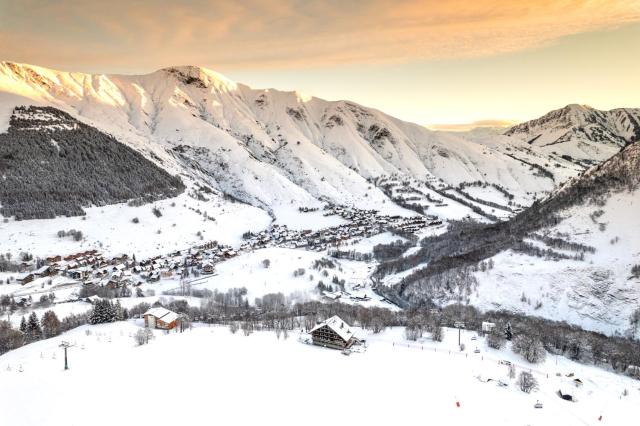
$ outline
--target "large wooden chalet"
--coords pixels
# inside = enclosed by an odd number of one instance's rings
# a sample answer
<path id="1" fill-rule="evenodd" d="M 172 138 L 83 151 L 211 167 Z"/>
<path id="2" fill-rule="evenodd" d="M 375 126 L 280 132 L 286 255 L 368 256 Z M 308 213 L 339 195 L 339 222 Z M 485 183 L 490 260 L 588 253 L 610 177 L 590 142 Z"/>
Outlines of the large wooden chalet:
<path id="1" fill-rule="evenodd" d="M 152 328 L 162 329 L 166 330 L 170 330 L 176 327 L 179 319 L 179 315 L 178 314 L 167 309 L 162 307 L 150 308 L 145 314 L 144 312 L 145 327 Z"/>
<path id="2" fill-rule="evenodd" d="M 358 341 L 353 332 L 348 324 L 344 322 L 339 316 L 334 316 L 315 326 L 310 332 L 314 344 L 325 347 L 336 349 L 345 349 L 349 348 Z"/>

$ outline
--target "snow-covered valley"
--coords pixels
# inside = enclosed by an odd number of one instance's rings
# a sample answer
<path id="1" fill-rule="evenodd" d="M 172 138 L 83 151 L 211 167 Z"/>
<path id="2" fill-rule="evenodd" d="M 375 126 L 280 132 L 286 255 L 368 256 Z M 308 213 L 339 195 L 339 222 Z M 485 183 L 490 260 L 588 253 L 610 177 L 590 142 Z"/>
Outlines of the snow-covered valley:
<path id="1" fill-rule="evenodd" d="M 602 414 L 612 424 L 622 424 L 638 396 L 636 383 L 621 374 L 637 360 L 631 355 L 640 327 L 640 223 L 638 219 L 638 109 L 600 110 L 573 104 L 509 129 L 485 129 L 459 133 L 433 131 L 348 101 L 328 101 L 294 92 L 250 88 L 202 67 L 169 67 L 147 75 L 89 75 L 5 62 L 0 64 L 0 174 L 5 184 L 0 190 L 0 311 L 5 355 L 0 356 L 0 378 L 20 393 L 39 382 L 46 393 L 51 381 L 65 380 L 70 393 L 90 385 L 77 370 L 123 357 L 145 385 L 182 389 L 183 379 L 205 371 L 202 382 L 218 381 L 212 398 L 229 408 L 220 418 L 232 423 L 242 409 L 243 393 L 253 376 L 313 388 L 312 394 L 334 394 L 332 383 L 306 366 L 320 364 L 350 380 L 340 418 L 409 422 L 424 399 L 434 402 L 425 417 L 463 425 L 506 404 L 514 407 L 493 418 L 493 424 L 513 424 L 526 411 L 531 423 L 591 424 Z M 544 341 L 546 349 L 584 363 L 550 355 L 542 365 L 519 365 L 540 375 L 540 391 L 532 395 L 494 384 L 506 371 L 499 359 L 524 362 L 506 349 L 494 350 L 465 332 L 468 346 L 461 356 L 451 329 L 443 342 L 407 342 L 400 327 L 372 334 L 379 322 L 405 325 L 416 311 L 438 316 L 457 306 L 506 321 L 543 321 L 542 326 L 568 333 L 579 343 Z M 367 350 L 346 356 L 301 344 L 292 321 L 320 308 L 352 309 L 374 326 L 358 329 L 367 339 Z M 140 319 L 106 325 L 83 325 L 106 299 L 138 316 L 149 307 L 172 307 L 195 324 L 187 334 L 159 335 L 149 346 L 134 347 L 132 335 L 141 327 Z M 37 341 L 25 329 L 57 317 L 80 357 L 70 373 L 52 369 L 51 353 L 60 338 Z M 230 334 L 226 327 L 203 327 L 202 321 L 227 324 L 245 316 L 262 325 L 284 316 L 289 340 L 278 340 L 271 332 L 257 332 L 248 337 Z M 303 417 L 313 397 L 303 393 L 280 404 L 277 394 L 266 398 L 257 413 L 283 405 L 276 413 L 285 425 Z M 18 413 L 7 407 L 14 424 L 36 424 L 47 414 L 56 425 L 65 414 L 51 398 L 44 409 L 18 420 Z M 555 393 L 575 384 L 565 376 L 569 370 L 587 379 L 575 405 L 562 400 Z M 384 411 L 371 408 L 381 386 L 397 388 Z M 613 343 L 606 348 L 615 360 L 605 359 L 598 346 L 607 335 Z M 218 375 L 216 365 L 235 365 L 249 366 Z M 150 393 L 138 402 L 151 406 L 158 396 Z M 452 328 L 457 319 L 448 316 L 439 325 Z M 436 378 L 425 394 L 417 384 Z M 255 353 L 265 355 L 261 364 L 248 362 Z M 544 400 L 544 410 L 532 408 L 536 399 Z M 81 410 L 73 414 L 72 424 L 87 414 Z M 111 364 L 98 374 L 114 375 Z M 150 415 L 135 412 L 135 422 Z M 196 404 L 206 401 L 197 390 Z M 480 345 L 480 356 L 469 346 Z"/>

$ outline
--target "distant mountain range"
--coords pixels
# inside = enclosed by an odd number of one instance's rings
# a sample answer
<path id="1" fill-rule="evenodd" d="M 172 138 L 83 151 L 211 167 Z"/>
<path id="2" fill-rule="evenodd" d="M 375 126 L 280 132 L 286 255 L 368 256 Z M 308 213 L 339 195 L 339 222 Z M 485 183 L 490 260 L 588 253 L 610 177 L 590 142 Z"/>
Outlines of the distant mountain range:
<path id="1" fill-rule="evenodd" d="M 639 135 L 640 109 L 622 109 L 605 112 L 574 105 L 552 112 L 539 119 L 512 127 L 503 133 L 486 130 L 465 133 L 435 132 L 348 101 L 328 101 L 294 92 L 250 88 L 207 69 L 189 66 L 168 68 L 142 76 L 98 75 L 57 71 L 35 66 L 3 62 L 0 66 L 0 131 L 5 131 L 14 107 L 18 105 L 43 105 L 55 107 L 127 145 L 170 173 L 183 175 L 187 187 L 195 183 L 264 209 L 275 215 L 279 209 L 328 201 L 384 209 L 387 197 L 372 184 L 380 177 L 392 175 L 407 176 L 446 187 L 475 182 L 499 185 L 514 196 L 513 202 L 525 206 L 548 193 L 561 183 L 614 154 Z M 446 220 L 447 212 L 439 211 Z"/>

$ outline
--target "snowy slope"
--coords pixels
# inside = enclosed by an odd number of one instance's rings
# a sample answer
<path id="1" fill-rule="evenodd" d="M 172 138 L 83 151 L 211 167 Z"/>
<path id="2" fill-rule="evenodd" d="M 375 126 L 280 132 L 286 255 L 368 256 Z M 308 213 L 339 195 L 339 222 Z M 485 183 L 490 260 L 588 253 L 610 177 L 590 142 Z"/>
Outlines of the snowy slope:
<path id="1" fill-rule="evenodd" d="M 640 143 L 634 143 L 601 165 L 591 169 L 579 178 L 569 182 L 555 192 L 549 199 L 550 205 L 560 199 L 560 207 L 569 200 L 570 204 L 558 212 L 558 223 L 543 227 L 539 233 L 556 238 L 560 238 L 595 248 L 595 253 L 585 253 L 584 261 L 542 259 L 509 252 L 499 254 L 493 258 L 496 267 L 492 270 L 476 274 L 480 285 L 472 301 L 485 308 L 504 308 L 556 319 L 562 319 L 611 334 L 616 333 L 627 334 L 630 328 L 629 319 L 632 312 L 640 306 L 640 277 L 632 277 L 631 268 L 640 263 L 640 219 L 637 213 L 640 209 Z M 531 300 L 523 303 L 519 298 L 523 293 Z M 535 307 L 538 301 L 543 303 L 541 307 Z"/>
<path id="2" fill-rule="evenodd" d="M 503 309 L 565 321 L 609 334 L 629 334 L 631 313 L 640 306 L 640 279 L 632 273 L 632 268 L 640 263 L 640 219 L 637 214 L 640 209 L 640 142 L 630 144 L 605 162 L 588 170 L 577 178 L 571 178 L 547 197 L 507 221 L 485 225 L 460 225 L 425 242 L 415 256 L 409 256 L 409 261 L 381 264 L 377 272 L 392 291 L 390 297 L 399 296 L 401 302 L 411 303 L 432 302 L 444 304 L 460 301 L 473 304 L 485 310 Z M 477 192 L 481 187 L 469 187 Z"/>
<path id="3" fill-rule="evenodd" d="M 630 278 L 632 265 L 640 264 L 640 219 L 636 216 L 640 205 L 640 194 L 623 193 L 612 196 L 603 207 L 583 206 L 570 209 L 563 214 L 566 218 L 557 226 L 544 230 L 549 236 L 568 235 L 570 240 L 595 247 L 596 253 L 585 255 L 585 261 L 545 259 L 507 251 L 492 257 L 496 266 L 491 270 L 475 273 L 479 283 L 478 289 L 471 298 L 471 303 L 485 309 L 504 309 L 579 324 L 585 328 L 612 334 L 616 333 L 625 334 L 630 329 L 629 316 L 640 304 L 640 278 Z M 590 217 L 595 210 L 603 210 L 602 215 L 595 224 Z M 606 223 L 606 229 L 600 230 L 599 223 Z M 528 300 L 521 301 L 523 293 Z"/>
<path id="4" fill-rule="evenodd" d="M 640 109 L 622 108 L 606 111 L 600 111 L 585 105 L 572 104 L 560 109 L 553 111 L 538 119 L 517 125 L 507 130 L 504 134 L 521 140 L 549 155 L 569 156 L 577 163 L 591 164 L 606 160 L 627 144 L 640 139 Z"/>
<path id="5" fill-rule="evenodd" d="M 462 338 L 469 348 L 466 353 L 457 353 L 457 331 L 447 329 L 443 343 L 432 342 L 428 337 L 417 343 L 404 341 L 401 328 L 390 329 L 380 334 L 372 334 L 356 329 L 356 334 L 369 342 L 366 350 L 347 357 L 336 351 L 300 343 L 297 331 L 284 341 L 271 332 L 256 332 L 249 336 L 230 333 L 227 327 L 196 327 L 183 333 L 164 334 L 156 329 L 155 338 L 147 345 L 136 347 L 132 336 L 141 326 L 141 320 L 78 328 L 59 337 L 30 344 L 0 357 L 0 411 L 5 422 L 14 426 L 85 424 L 88 418 L 95 426 L 112 425 L 124 420 L 129 424 L 197 424 L 212 418 L 222 424 L 236 424 L 327 425 L 327 417 L 318 412 L 317 405 L 324 404 L 341 424 L 370 424 L 525 425 L 538 426 L 556 424 L 569 426 L 604 424 L 620 426 L 632 424 L 640 399 L 637 381 L 599 369 L 549 357 L 544 364 L 532 366 L 507 350 L 498 351 L 487 348 L 482 338 L 471 342 L 471 333 L 464 332 Z M 541 387 L 530 394 L 522 393 L 508 376 L 506 366 L 498 364 L 498 359 L 508 359 L 515 363 L 517 372 L 531 369 Z M 69 371 L 63 371 L 63 352 L 58 346 L 62 339 L 76 345 L 69 349 Z M 96 401 L 112 401 L 118 408 L 95 411 Z M 555 395 L 558 389 L 574 395 L 578 402 L 567 402 Z M 582 380 L 582 388 L 575 387 L 569 373 Z M 200 391 L 192 392 L 183 390 L 194 388 L 194 377 Z M 533 408 L 537 400 L 544 404 L 542 409 Z M 481 349 L 480 355 L 472 352 L 475 344 Z M 496 384 L 498 379 L 508 385 L 502 388 Z M 165 397 L 173 402 L 159 405 Z M 126 388 L 126 396 L 117 396 Z"/>
<path id="6" fill-rule="evenodd" d="M 0 124 L 6 121 L 11 105 L 32 102 L 54 105 L 107 132 L 147 155 L 159 159 L 170 172 L 186 172 L 219 191 L 274 213 L 279 209 L 293 205 L 314 205 L 318 199 L 392 211 L 384 196 L 366 180 L 395 173 L 421 179 L 434 177 L 450 185 L 478 181 L 502 185 L 528 205 L 536 195 L 550 192 L 559 183 L 581 171 L 582 167 L 513 137 L 484 133 L 460 134 L 430 131 L 421 126 L 401 121 L 375 110 L 346 101 L 332 102 L 294 92 L 254 89 L 232 81 L 210 70 L 189 66 L 163 69 L 147 75 L 94 75 L 57 71 L 29 65 L 2 62 L 0 66 Z M 605 158 L 599 154 L 592 158 L 598 161 Z"/>

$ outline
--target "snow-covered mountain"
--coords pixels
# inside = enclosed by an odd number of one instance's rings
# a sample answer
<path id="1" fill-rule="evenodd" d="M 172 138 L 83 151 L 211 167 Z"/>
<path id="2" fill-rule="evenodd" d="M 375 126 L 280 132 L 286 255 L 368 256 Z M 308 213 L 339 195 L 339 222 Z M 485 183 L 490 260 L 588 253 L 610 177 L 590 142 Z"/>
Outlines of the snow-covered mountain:
<path id="1" fill-rule="evenodd" d="M 530 252 L 509 251 L 500 253 L 493 258 L 494 269 L 476 273 L 480 287 L 471 302 L 485 308 L 500 307 L 535 315 L 564 320 L 608 333 L 626 334 L 631 328 L 629 320 L 632 312 L 640 307 L 640 275 L 637 271 L 640 260 L 640 219 L 637 214 L 640 209 L 640 143 L 633 143 L 601 165 L 594 167 L 557 190 L 537 211 L 539 217 L 556 214 L 557 219 L 538 229 L 535 233 L 547 238 L 542 240 L 529 236 L 524 240 L 542 249 L 572 256 L 589 246 L 592 250 L 583 251 L 584 260 L 563 259 L 559 261 L 557 255 L 545 255 L 541 258 L 532 257 Z M 573 248 L 556 243 L 560 240 L 574 242 Z"/>
<path id="2" fill-rule="evenodd" d="M 371 184 L 372 179 L 393 174 L 434 181 L 450 186 L 479 181 L 501 186 L 514 195 L 519 204 L 528 205 L 535 197 L 550 191 L 558 184 L 579 173 L 585 166 L 572 160 L 600 161 L 620 148 L 635 130 L 621 126 L 627 122 L 637 123 L 637 110 L 628 110 L 628 116 L 619 118 L 620 126 L 601 130 L 606 135 L 615 133 L 615 143 L 604 151 L 587 152 L 581 145 L 555 154 L 521 136 L 525 128 L 537 132 L 546 127 L 543 122 L 517 126 L 505 136 L 490 132 L 461 134 L 430 131 L 421 126 L 401 121 L 376 110 L 345 101 L 328 101 L 294 92 L 250 88 L 207 69 L 189 66 L 163 69 L 147 75 L 95 75 L 51 70 L 35 66 L 3 62 L 0 66 L 0 131 L 6 131 L 14 106 L 25 104 L 50 105 L 67 112 L 82 121 L 112 135 L 174 174 L 180 173 L 215 190 L 264 209 L 275 215 L 294 206 L 317 204 L 321 200 L 389 210 L 386 196 Z M 548 134 L 557 134 L 557 125 L 549 124 Z M 570 130 L 579 133 L 581 128 L 578 120 Z M 591 133 L 595 134 L 601 122 L 591 124 Z"/>
<path id="3" fill-rule="evenodd" d="M 385 279 L 402 301 L 412 304 L 431 302 L 446 304 L 455 301 L 464 301 L 486 309 L 503 309 L 565 321 L 611 334 L 630 332 L 630 314 L 640 306 L 640 242 L 640 220 L 636 214 L 640 209 L 640 142 L 628 145 L 610 159 L 562 185 L 550 195 L 508 221 L 495 224 L 462 226 L 423 242 L 423 248 L 411 258 L 393 262 L 384 268 L 385 273 L 393 272 Z"/>
<path id="4" fill-rule="evenodd" d="M 523 141 L 542 152 L 552 155 L 560 155 L 579 164 L 596 164 L 609 158 L 627 144 L 640 139 L 640 109 L 621 108 L 608 111 L 600 111 L 585 105 L 572 104 L 560 109 L 552 111 L 540 118 L 516 125 L 506 131 L 505 135 L 513 137 Z"/>

